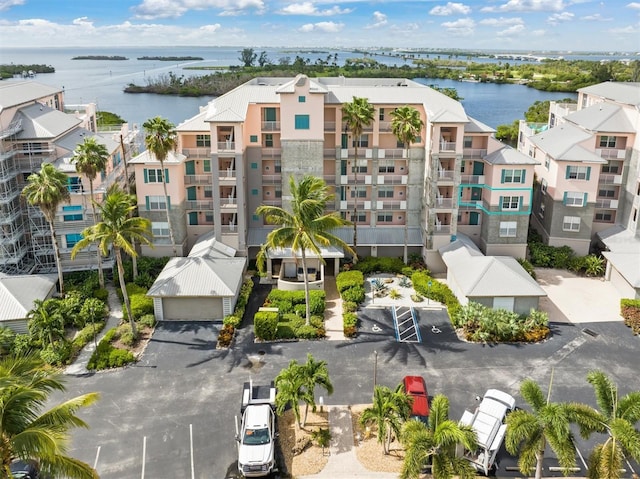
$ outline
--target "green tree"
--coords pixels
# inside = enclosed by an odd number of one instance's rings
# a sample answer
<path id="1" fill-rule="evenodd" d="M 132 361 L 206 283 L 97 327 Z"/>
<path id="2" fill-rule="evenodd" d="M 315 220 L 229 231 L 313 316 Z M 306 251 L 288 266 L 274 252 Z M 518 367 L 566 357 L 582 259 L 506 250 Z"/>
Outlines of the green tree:
<path id="1" fill-rule="evenodd" d="M 170 209 L 170 200 L 167 192 L 166 179 L 166 172 L 164 162 L 170 152 L 174 150 L 177 144 L 177 136 L 175 130 L 175 125 L 166 119 L 159 117 L 155 117 L 143 123 L 143 127 L 145 130 L 145 145 L 160 163 L 163 190 L 165 199 L 167 220 L 170 238 L 174 257 L 177 256 L 177 252 L 171 218 Z"/>
<path id="2" fill-rule="evenodd" d="M 55 341 L 64 336 L 64 317 L 60 310 L 60 301 L 53 299 L 35 300 L 33 309 L 27 315 L 29 333 L 36 338 L 44 343 L 45 341 L 54 346 Z"/>
<path id="3" fill-rule="evenodd" d="M 258 64 L 261 68 L 266 66 L 270 64 L 271 62 L 268 57 L 266 51 L 262 51 L 258 59 Z"/>
<path id="4" fill-rule="evenodd" d="M 70 442 L 70 430 L 80 427 L 88 428 L 87 424 L 75 414 L 80 410 L 96 402 L 99 397 L 97 393 L 89 393 L 70 399 L 43 412 L 44 405 L 48 403 L 52 393 L 66 391 L 61 377 L 43 369 L 43 363 L 33 355 L 25 357 L 9 357 L 0 361 L 0 430 L 2 462 L 1 477 L 10 477 L 10 464 L 13 459 L 38 459 L 42 472 L 54 477 L 66 477 L 76 479 L 98 479 L 98 474 L 89 465 L 67 455 Z"/>
<path id="5" fill-rule="evenodd" d="M 391 112 L 392 120 L 391 125 L 392 131 L 396 138 L 404 144 L 406 149 L 406 156 L 408 163 L 410 160 L 410 151 L 411 145 L 419 137 L 424 125 L 424 121 L 420 118 L 420 113 L 416 108 L 406 105 L 395 109 Z M 404 229 L 404 239 L 403 260 L 406 265 L 408 259 L 408 209 L 405 214 Z"/>
<path id="6" fill-rule="evenodd" d="M 513 146 L 515 145 L 518 137 L 519 131 L 519 120 L 515 120 L 513 123 L 506 125 L 498 125 L 496 132 L 496 138 L 500 140 L 505 141 L 509 144 Z"/>
<path id="7" fill-rule="evenodd" d="M 258 267 L 263 270 L 265 260 L 270 249 L 283 248 L 291 248 L 294 255 L 300 254 L 303 270 L 307 272 L 307 254 L 310 252 L 322 260 L 320 246 L 335 245 L 356 255 L 345 242 L 330 232 L 334 228 L 350 224 L 336 213 L 325 214 L 324 210 L 328 202 L 332 197 L 325 183 L 321 178 L 305 175 L 297 185 L 292 175 L 289 180 L 289 186 L 291 194 L 291 212 L 281 207 L 262 205 L 256 209 L 256 214 L 264 216 L 267 224 L 280 226 L 269 233 L 257 256 Z M 306 324 L 310 325 L 310 308 L 309 285 L 307 274 L 303 274 L 304 280 L 306 307 Z"/>
<path id="8" fill-rule="evenodd" d="M 128 319 L 131 325 L 133 337 L 137 340 L 137 328 L 131 312 L 130 300 L 126 288 L 122 255 L 122 251 L 131 256 L 137 255 L 131 241 L 136 241 L 142 244 L 152 245 L 151 221 L 145 218 L 130 216 L 135 207 L 136 197 L 126 193 L 117 185 L 113 185 L 108 191 L 103 203 L 99 206 L 101 221 L 95 225 L 87 228 L 82 233 L 83 237 L 74 247 L 72 251 L 72 259 L 81 250 L 96 242 L 103 254 L 112 246 L 114 250 L 118 271 L 119 281 Z"/>
<path id="9" fill-rule="evenodd" d="M 244 48 L 241 52 L 239 60 L 243 65 L 245 67 L 250 67 L 254 66 L 254 64 L 257 58 L 257 54 L 253 48 Z"/>
<path id="10" fill-rule="evenodd" d="M 410 416 L 411 412 L 411 397 L 400 388 L 393 390 L 385 386 L 377 385 L 374 389 L 373 402 L 372 406 L 364 410 L 360 418 L 361 424 L 365 426 L 372 424 L 376 425 L 378 432 L 378 442 L 383 444 L 384 454 L 389 454 L 391 440 L 392 436 L 399 437 L 402 425 Z"/>
<path id="11" fill-rule="evenodd" d="M 574 436 L 570 428 L 571 423 L 577 423 L 583 432 L 588 427 L 596 427 L 596 420 L 593 409 L 588 406 L 574 403 L 551 403 L 551 384 L 546 399 L 538 383 L 530 379 L 526 379 L 521 383 L 520 393 L 523 398 L 531 407 L 532 411 L 520 409 L 509 414 L 506 420 L 507 426 L 505 444 L 507 450 L 510 454 L 519 455 L 518 465 L 521 473 L 529 476 L 535 466 L 535 479 L 541 479 L 545 449 L 548 444 L 555 453 L 566 476 L 575 464 L 575 449 Z"/>
<path id="12" fill-rule="evenodd" d="M 106 167 L 109 153 L 105 145 L 98 143 L 94 137 L 87 137 L 81 144 L 77 146 L 74 152 L 74 156 L 76 171 L 86 176 L 89 181 L 91 206 L 94 226 L 97 222 L 93 183 L 96 178 L 98 173 L 104 171 Z M 97 259 L 99 283 L 101 288 L 105 287 L 104 273 L 102 267 L 102 256 L 99 249 L 97 251 Z"/>
<path id="13" fill-rule="evenodd" d="M 303 428 L 306 423 L 309 405 L 315 410 L 316 405 L 315 400 L 315 394 L 314 394 L 316 386 L 323 388 L 327 393 L 329 395 L 333 394 L 333 386 L 330 379 L 327 364 L 325 360 L 316 361 L 310 353 L 308 353 L 306 363 L 301 366 L 306 389 L 309 393 L 308 397 L 312 402 L 305 402 L 305 411 L 302 423 Z"/>
<path id="14" fill-rule="evenodd" d="M 401 432 L 401 441 L 405 447 L 405 458 L 403 463 L 401 479 L 411 479 L 418 478 L 428 460 L 432 463 L 432 477 L 439 479 L 448 479 L 457 476 L 463 479 L 476 477 L 476 473 L 473 467 L 466 459 L 456 456 L 456 445 L 461 444 L 468 450 L 475 450 L 477 446 L 477 440 L 475 432 L 470 426 L 462 425 L 449 419 L 449 401 L 446 396 L 440 394 L 433 397 L 428 425 L 416 420 L 406 421 Z"/>
<path id="15" fill-rule="evenodd" d="M 50 163 L 43 163 L 39 173 L 34 173 L 29 176 L 27 180 L 27 184 L 23 190 L 22 194 L 30 205 L 39 207 L 48 223 L 49 223 L 51 238 L 57 267 L 60 294 L 64 296 L 64 284 L 60 253 L 55 228 L 55 218 L 58 207 L 63 201 L 68 201 L 70 197 L 70 193 L 67 187 L 68 177 L 62 172 L 58 170 Z"/>
<path id="16" fill-rule="evenodd" d="M 595 370 L 588 373 L 587 380 L 593 387 L 599 409 L 598 413 L 599 425 L 593 432 L 604 432 L 608 434 L 607 440 L 593 449 L 588 460 L 588 479 L 620 479 L 625 456 L 640 462 L 640 432 L 634 427 L 640 419 L 640 391 L 634 391 L 619 399 L 617 385 L 602 371 Z"/>
<path id="17" fill-rule="evenodd" d="M 359 97 L 354 96 L 352 102 L 342 104 L 342 121 L 345 122 L 345 132 L 350 131 L 353 137 L 354 151 L 354 159 L 352 165 L 352 170 L 354 174 L 354 182 L 353 191 L 355 191 L 354 199 L 353 222 L 354 231 L 353 242 L 353 251 L 357 253 L 357 214 L 358 192 L 357 182 L 358 164 L 357 158 L 358 156 L 358 148 L 360 145 L 364 128 L 371 125 L 374 122 L 375 110 L 374 106 L 370 104 L 367 98 Z M 354 255 L 354 262 L 358 260 Z"/>
<path id="18" fill-rule="evenodd" d="M 296 421 L 296 427 L 301 428 L 300 401 L 304 401 L 306 404 L 313 402 L 313 395 L 306 386 L 306 380 L 301 365 L 295 360 L 291 360 L 287 368 L 283 369 L 276 377 L 274 382 L 277 390 L 276 399 L 276 412 L 280 415 L 284 412 L 287 407 L 291 407 L 294 413 Z"/>

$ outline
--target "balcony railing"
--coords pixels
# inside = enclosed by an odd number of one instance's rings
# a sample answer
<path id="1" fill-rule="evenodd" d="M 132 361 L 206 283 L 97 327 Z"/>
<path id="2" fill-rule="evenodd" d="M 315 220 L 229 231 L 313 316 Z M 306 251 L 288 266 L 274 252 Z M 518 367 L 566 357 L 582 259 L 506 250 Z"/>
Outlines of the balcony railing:
<path id="1" fill-rule="evenodd" d="M 267 200 L 263 199 L 262 202 L 263 205 L 270 206 L 282 206 L 282 199 L 272 200 Z"/>
<path id="2" fill-rule="evenodd" d="M 282 154 L 282 148 L 266 147 L 266 148 L 262 148 L 261 153 L 263 158 L 280 158 Z"/>
<path id="3" fill-rule="evenodd" d="M 233 197 L 221 197 L 220 200 L 220 206 L 223 207 L 235 207 L 237 204 L 237 198 Z"/>
<path id="4" fill-rule="evenodd" d="M 280 121 L 262 121 L 261 126 L 262 131 L 279 131 L 280 129 Z"/>
<path id="5" fill-rule="evenodd" d="M 441 169 L 443 170 L 438 170 L 437 175 L 436 177 L 438 181 L 453 181 L 455 172 L 454 170 L 447 170 Z"/>
<path id="6" fill-rule="evenodd" d="M 596 199 L 595 209 L 596 208 L 617 209 L 618 207 L 619 201 L 616 199 Z"/>
<path id="7" fill-rule="evenodd" d="M 211 175 L 185 175 L 184 178 L 185 185 L 211 185 L 212 181 Z"/>
<path id="8" fill-rule="evenodd" d="M 218 151 L 235 151 L 235 142 L 233 141 L 224 141 L 222 142 L 217 142 L 217 147 Z"/>
<path id="9" fill-rule="evenodd" d="M 227 234 L 236 233 L 238 232 L 238 228 L 236 225 L 230 224 L 226 224 L 228 225 L 221 225 L 221 229 L 222 233 Z"/>
<path id="10" fill-rule="evenodd" d="M 610 185 L 621 185 L 622 183 L 622 175 L 606 174 L 601 174 L 598 180 L 599 184 Z"/>
<path id="11" fill-rule="evenodd" d="M 436 235 L 447 235 L 451 233 L 452 229 L 452 225 L 444 224 L 435 224 L 433 230 L 433 234 Z"/>
<path id="12" fill-rule="evenodd" d="M 377 177 L 377 183 L 380 185 L 384 184 L 385 185 L 392 185 L 407 184 L 408 180 L 408 175 L 383 174 L 379 173 Z"/>
<path id="13" fill-rule="evenodd" d="M 386 121 L 380 121 L 379 124 L 379 131 L 383 131 L 388 132 L 386 131 L 391 131 L 392 127 L 391 129 L 392 122 Z"/>
<path id="14" fill-rule="evenodd" d="M 608 148 L 603 148 L 601 149 L 596 149 L 596 154 L 605 159 L 619 159 L 624 160 L 626 156 L 626 149 Z"/>
<path id="15" fill-rule="evenodd" d="M 231 168 L 226 168 L 228 169 L 221 169 L 218 171 L 218 175 L 220 179 L 235 179 L 236 175 L 236 171 L 235 170 Z"/>
<path id="16" fill-rule="evenodd" d="M 323 156 L 326 157 L 335 158 L 336 154 L 336 149 L 334 148 L 327 148 L 323 149 Z"/>
<path id="17" fill-rule="evenodd" d="M 323 179 L 327 185 L 335 185 L 336 181 L 336 176 L 335 174 L 333 175 L 323 175 Z"/>
<path id="18" fill-rule="evenodd" d="M 324 130 L 326 131 L 330 131 L 334 132 L 336 129 L 336 122 L 334 121 L 325 121 L 324 124 Z"/>
<path id="19" fill-rule="evenodd" d="M 406 210 L 407 206 L 406 201 L 402 200 L 378 200 L 375 202 L 377 210 Z"/>
<path id="20" fill-rule="evenodd" d="M 485 176 L 483 175 L 461 175 L 461 184 L 484 184 L 485 182 Z"/>
<path id="21" fill-rule="evenodd" d="M 185 203 L 186 209 L 193 210 L 213 210 L 213 200 L 187 200 Z"/>
<path id="22" fill-rule="evenodd" d="M 278 174 L 274 175 L 262 175 L 262 183 L 265 184 L 281 184 L 282 182 L 282 176 L 281 174 Z"/>
<path id="23" fill-rule="evenodd" d="M 463 157 L 466 159 L 480 159 L 484 158 L 487 154 L 487 150 L 485 149 L 469 148 L 464 148 L 463 153 Z"/>
<path id="24" fill-rule="evenodd" d="M 211 154 L 211 147 L 201 147 L 199 148 L 182 148 L 182 154 L 189 158 L 193 157 L 202 158 L 210 158 Z"/>
<path id="25" fill-rule="evenodd" d="M 439 141 L 439 151 L 442 152 L 446 152 L 450 153 L 456 151 L 456 142 L 443 141 Z"/>
<path id="26" fill-rule="evenodd" d="M 453 199 L 451 198 L 447 198 L 437 197 L 435 202 L 434 205 L 435 208 L 448 209 L 454 208 L 453 207 Z"/>

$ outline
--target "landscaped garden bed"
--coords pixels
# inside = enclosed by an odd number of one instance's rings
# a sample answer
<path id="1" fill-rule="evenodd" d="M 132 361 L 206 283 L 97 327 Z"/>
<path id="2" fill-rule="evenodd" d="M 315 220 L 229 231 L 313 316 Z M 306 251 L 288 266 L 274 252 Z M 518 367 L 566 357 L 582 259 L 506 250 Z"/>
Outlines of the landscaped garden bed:
<path id="1" fill-rule="evenodd" d="M 315 290 L 309 291 L 310 299 L 309 306 L 311 316 L 307 325 L 306 316 L 306 303 L 304 291 L 287 291 L 275 289 L 269 293 L 262 308 L 254 315 L 254 332 L 257 340 L 266 341 L 300 339 L 319 339 L 325 337 L 324 316 L 326 297 L 325 290 Z"/>

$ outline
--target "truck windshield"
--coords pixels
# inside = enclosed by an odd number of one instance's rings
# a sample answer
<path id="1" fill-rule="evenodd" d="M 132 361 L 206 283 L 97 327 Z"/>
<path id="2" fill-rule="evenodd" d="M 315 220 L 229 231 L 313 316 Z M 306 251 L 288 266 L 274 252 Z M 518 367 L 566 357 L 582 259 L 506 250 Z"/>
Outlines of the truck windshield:
<path id="1" fill-rule="evenodd" d="M 243 440 L 243 444 L 248 445 L 259 445 L 268 444 L 270 441 L 269 428 L 264 428 L 260 429 L 246 429 Z"/>

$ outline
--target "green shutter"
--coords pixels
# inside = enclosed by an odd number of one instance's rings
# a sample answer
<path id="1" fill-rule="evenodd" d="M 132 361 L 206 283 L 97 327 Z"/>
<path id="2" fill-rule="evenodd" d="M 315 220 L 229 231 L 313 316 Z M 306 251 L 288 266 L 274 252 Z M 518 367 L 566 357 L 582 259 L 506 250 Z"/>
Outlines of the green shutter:
<path id="1" fill-rule="evenodd" d="M 589 180 L 590 178 L 591 167 L 587 167 L 586 178 L 586 180 Z"/>
<path id="2" fill-rule="evenodd" d="M 187 215 L 189 215 L 189 225 L 198 225 L 198 213 L 196 212 L 191 212 Z"/>
<path id="3" fill-rule="evenodd" d="M 526 170 L 524 169 L 522 170 L 521 179 L 521 183 L 525 183 Z"/>
<path id="4" fill-rule="evenodd" d="M 252 162 L 250 166 L 251 169 L 257 169 L 258 167 L 258 166 L 257 162 Z"/>
<path id="5" fill-rule="evenodd" d="M 256 143 L 258 140 L 258 136 L 256 135 L 250 135 L 250 142 L 252 143 Z"/>
<path id="6" fill-rule="evenodd" d="M 566 205 L 567 203 L 567 192 L 564 192 L 563 199 L 563 205 Z"/>
<path id="7" fill-rule="evenodd" d="M 523 198 L 525 197 L 521 196 L 519 198 L 519 208 L 517 209 L 522 210 L 524 206 Z"/>
<path id="8" fill-rule="evenodd" d="M 165 168 L 164 173 L 165 177 L 164 178 L 165 183 L 169 184 L 169 170 Z"/>
<path id="9" fill-rule="evenodd" d="M 204 172 L 211 172 L 211 160 L 204 160 L 203 164 L 203 168 Z"/>
<path id="10" fill-rule="evenodd" d="M 194 175 L 195 173 L 195 165 L 193 160 L 185 162 L 185 170 L 187 175 Z"/>
<path id="11" fill-rule="evenodd" d="M 150 209 L 150 201 L 149 196 L 145 196 L 146 210 L 149 211 Z"/>
<path id="12" fill-rule="evenodd" d="M 251 194 L 255 196 L 256 195 L 258 195 L 258 189 L 252 189 L 251 192 Z"/>
<path id="13" fill-rule="evenodd" d="M 196 200 L 196 187 L 194 186 L 192 186 L 187 188 L 187 199 L 191 201 Z"/>
<path id="14" fill-rule="evenodd" d="M 260 219 L 258 215 L 254 214 L 253 216 L 252 214 L 252 220 L 255 221 L 259 221 L 259 219 Z"/>
<path id="15" fill-rule="evenodd" d="M 144 183 L 148 183 L 148 171 L 145 167 L 143 170 L 144 178 Z"/>
<path id="16" fill-rule="evenodd" d="M 167 196 L 166 201 L 167 199 L 167 209 L 170 210 L 171 208 L 171 203 L 170 196 Z"/>
<path id="17" fill-rule="evenodd" d="M 505 179 L 506 171 L 503 169 L 501 172 L 501 183 L 505 183 Z"/>
<path id="18" fill-rule="evenodd" d="M 499 206 L 500 204 L 499 209 L 502 210 L 503 208 L 503 196 L 500 196 L 499 199 Z"/>
<path id="19" fill-rule="evenodd" d="M 572 167 L 568 166 L 566 168 L 566 172 L 565 179 L 569 179 L 570 177 L 570 168 Z"/>
<path id="20" fill-rule="evenodd" d="M 583 201 L 583 207 L 587 208 L 587 203 L 588 193 L 585 192 L 584 194 Z"/>
<path id="21" fill-rule="evenodd" d="M 265 121 L 276 121 L 276 109 L 273 107 L 269 107 L 265 108 Z"/>

